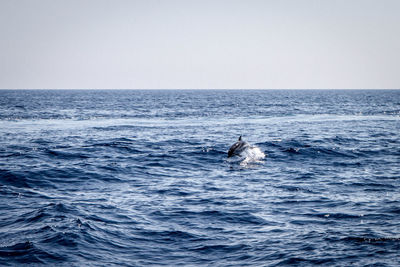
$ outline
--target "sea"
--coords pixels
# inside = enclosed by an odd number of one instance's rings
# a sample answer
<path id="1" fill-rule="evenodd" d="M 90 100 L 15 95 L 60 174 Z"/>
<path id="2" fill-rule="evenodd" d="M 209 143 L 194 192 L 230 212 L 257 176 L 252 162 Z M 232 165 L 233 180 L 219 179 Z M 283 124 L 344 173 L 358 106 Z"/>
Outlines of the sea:
<path id="1" fill-rule="evenodd" d="M 0 266 L 357 266 L 400 266 L 400 90 L 0 90 Z M 240 137 L 258 152 L 227 158 L 227 151 Z"/>

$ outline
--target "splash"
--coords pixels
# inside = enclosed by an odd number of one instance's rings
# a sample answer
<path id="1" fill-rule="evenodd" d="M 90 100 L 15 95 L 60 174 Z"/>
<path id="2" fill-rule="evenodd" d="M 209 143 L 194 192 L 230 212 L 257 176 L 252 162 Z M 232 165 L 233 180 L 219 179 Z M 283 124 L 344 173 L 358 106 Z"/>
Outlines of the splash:
<path id="1" fill-rule="evenodd" d="M 242 160 L 240 164 L 243 166 L 247 166 L 248 164 L 255 163 L 261 163 L 264 158 L 266 157 L 265 153 L 262 152 L 259 147 L 255 146 L 249 146 L 248 148 L 243 151 L 242 155 L 244 159 Z"/>
<path id="2" fill-rule="evenodd" d="M 248 146 L 242 151 L 241 151 L 240 155 L 237 155 L 226 160 L 231 163 L 237 163 L 241 165 L 239 166 L 246 167 L 247 167 L 253 164 L 258 164 L 263 162 L 263 160 L 266 156 L 267 155 L 263 152 L 262 152 L 260 148 L 256 146 Z"/>

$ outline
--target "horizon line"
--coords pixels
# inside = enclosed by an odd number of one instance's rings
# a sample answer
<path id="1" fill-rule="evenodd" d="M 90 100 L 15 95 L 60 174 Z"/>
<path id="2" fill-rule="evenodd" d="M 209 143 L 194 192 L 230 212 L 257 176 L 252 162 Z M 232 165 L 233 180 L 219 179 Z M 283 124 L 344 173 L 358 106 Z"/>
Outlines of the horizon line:
<path id="1" fill-rule="evenodd" d="M 400 90 L 400 88 L 0 88 L 0 90 Z"/>

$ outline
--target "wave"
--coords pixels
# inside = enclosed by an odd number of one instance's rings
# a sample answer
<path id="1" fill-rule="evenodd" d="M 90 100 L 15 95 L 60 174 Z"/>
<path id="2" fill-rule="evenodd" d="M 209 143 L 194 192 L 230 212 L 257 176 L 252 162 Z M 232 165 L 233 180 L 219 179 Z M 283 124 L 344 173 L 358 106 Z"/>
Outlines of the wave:
<path id="1" fill-rule="evenodd" d="M 4 246 L 0 246 L 0 261 L 4 264 L 11 266 L 15 266 L 15 263 L 32 265 L 33 264 L 47 264 L 52 263 L 52 264 L 64 262 L 67 259 L 57 253 L 50 253 L 46 250 L 42 249 L 36 244 L 30 241 L 26 241 L 24 242 L 20 242 L 12 245 Z"/>
<path id="2" fill-rule="evenodd" d="M 346 237 L 341 240 L 348 241 L 363 243 L 395 243 L 399 244 L 400 242 L 400 237 L 363 237 L 349 236 L 351 237 Z"/>

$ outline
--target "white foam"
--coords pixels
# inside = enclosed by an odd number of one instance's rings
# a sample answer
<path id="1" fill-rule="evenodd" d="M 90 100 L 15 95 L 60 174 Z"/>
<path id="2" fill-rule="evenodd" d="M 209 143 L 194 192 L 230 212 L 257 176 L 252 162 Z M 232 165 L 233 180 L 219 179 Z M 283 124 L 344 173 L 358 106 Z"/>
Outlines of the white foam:
<path id="1" fill-rule="evenodd" d="M 243 159 L 240 164 L 243 166 L 247 165 L 251 163 L 260 163 L 266 156 L 260 149 L 259 147 L 255 146 L 250 146 L 242 152 L 241 155 Z"/>
<path id="2" fill-rule="evenodd" d="M 262 160 L 267 156 L 261 151 L 259 147 L 255 146 L 248 146 L 238 155 L 232 156 L 234 157 L 227 158 L 227 162 L 231 163 L 232 164 L 238 164 L 243 167 L 249 167 L 253 165 L 254 164 L 258 164 L 263 162 Z"/>

